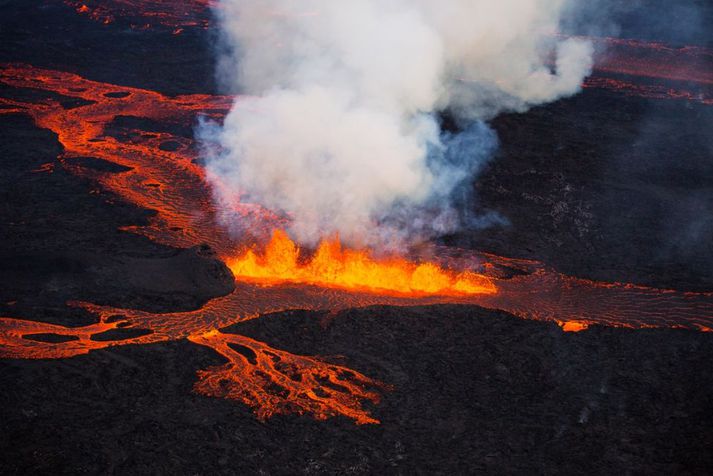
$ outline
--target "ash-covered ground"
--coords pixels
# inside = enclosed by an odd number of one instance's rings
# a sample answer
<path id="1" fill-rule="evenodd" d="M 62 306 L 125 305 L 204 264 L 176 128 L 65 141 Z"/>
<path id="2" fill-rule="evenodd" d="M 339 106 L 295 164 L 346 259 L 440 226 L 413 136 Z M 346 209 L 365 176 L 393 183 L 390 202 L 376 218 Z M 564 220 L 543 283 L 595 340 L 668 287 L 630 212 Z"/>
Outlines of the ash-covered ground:
<path id="1" fill-rule="evenodd" d="M 1 360 L 0 365 L 0 474 L 411 474 L 416 473 L 711 474 L 713 463 L 713 334 L 673 329 L 634 330 L 594 327 L 580 333 L 565 333 L 554 323 L 528 321 L 470 305 L 412 308 L 369 308 L 330 314 L 292 310 L 232 326 L 229 330 L 293 353 L 320 356 L 394 385 L 372 412 L 382 424 L 359 426 L 341 417 L 319 422 L 304 414 L 257 421 L 251 409 L 235 401 L 209 398 L 192 392 L 197 370 L 223 363 L 219 354 L 186 341 L 118 347 L 64 360 Z M 535 258 L 573 276 L 693 291 L 713 291 L 713 106 L 684 100 L 651 99 L 586 88 L 580 95 L 520 114 L 506 114 L 491 121 L 502 141 L 497 156 L 475 184 L 479 210 L 495 210 L 510 223 L 442 238 L 446 243 L 513 257 Z M 233 289 L 230 273 L 208 250 L 167 248 L 118 228 L 143 223 L 152 212 L 131 206 L 57 166 L 50 174 L 35 171 L 55 159 L 62 149 L 53 133 L 36 127 L 26 114 L 0 114 L 0 315 L 76 326 L 91 323 L 95 318 L 65 304 L 76 300 L 161 312 L 192 309 Z M 90 79 L 172 93 L 214 93 L 212 31 L 191 27 L 176 35 L 171 28 L 136 29 L 120 19 L 108 26 L 81 15 L 58 1 L 0 2 L 0 63 L 17 62 L 77 73 Z M 661 24 L 644 36 L 630 13 L 619 34 L 711 46 L 706 29 L 677 38 Z M 0 96 L 38 98 L 43 92 L 1 87 Z M 86 157 L 91 166 L 112 171 L 113 164 Z M 652 1 L 648 7 L 664 16 L 666 6 Z"/>

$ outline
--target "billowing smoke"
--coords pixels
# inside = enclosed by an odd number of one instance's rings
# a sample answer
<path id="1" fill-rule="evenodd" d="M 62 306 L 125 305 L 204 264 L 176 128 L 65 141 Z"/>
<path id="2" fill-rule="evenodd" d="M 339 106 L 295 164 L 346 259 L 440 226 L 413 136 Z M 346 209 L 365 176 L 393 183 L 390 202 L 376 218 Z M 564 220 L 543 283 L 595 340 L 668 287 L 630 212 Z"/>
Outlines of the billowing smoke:
<path id="1" fill-rule="evenodd" d="M 218 143 L 219 151 L 206 157 L 209 175 L 222 185 L 216 188 L 220 203 L 254 202 L 289 217 L 289 231 L 302 243 L 314 244 L 321 237 L 339 234 L 343 241 L 356 245 L 393 246 L 451 231 L 483 220 L 463 210 L 470 205 L 471 180 L 496 149 L 497 137 L 483 121 L 504 110 L 515 111 L 575 93 L 591 68 L 591 46 L 584 41 L 556 37 L 566 0 L 353 0 L 221 0 L 217 8 L 226 52 L 219 63 L 219 78 L 231 91 L 245 95 L 237 98 L 223 125 L 203 125 L 202 136 Z M 445 111 L 456 119 L 462 133 L 442 133 L 438 113 Z"/>

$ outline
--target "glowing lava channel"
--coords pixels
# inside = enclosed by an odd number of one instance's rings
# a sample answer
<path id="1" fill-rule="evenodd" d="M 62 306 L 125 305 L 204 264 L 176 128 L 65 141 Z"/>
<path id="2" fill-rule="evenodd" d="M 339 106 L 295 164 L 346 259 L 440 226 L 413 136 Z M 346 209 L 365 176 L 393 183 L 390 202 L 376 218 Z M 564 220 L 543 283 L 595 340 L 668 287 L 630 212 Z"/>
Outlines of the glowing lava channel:
<path id="1" fill-rule="evenodd" d="M 320 421 L 339 415 L 348 417 L 358 424 L 379 424 L 362 406 L 362 401 L 368 401 L 376 405 L 382 397 L 377 390 L 388 390 L 388 386 L 353 370 L 311 357 L 299 356 L 271 348 L 261 342 L 242 336 L 211 331 L 200 335 L 188 337 L 192 342 L 212 348 L 229 360 L 227 364 L 198 372 L 199 381 L 193 386 L 197 392 L 208 396 L 238 400 L 254 408 L 259 419 L 264 419 L 281 414 L 309 414 Z"/>

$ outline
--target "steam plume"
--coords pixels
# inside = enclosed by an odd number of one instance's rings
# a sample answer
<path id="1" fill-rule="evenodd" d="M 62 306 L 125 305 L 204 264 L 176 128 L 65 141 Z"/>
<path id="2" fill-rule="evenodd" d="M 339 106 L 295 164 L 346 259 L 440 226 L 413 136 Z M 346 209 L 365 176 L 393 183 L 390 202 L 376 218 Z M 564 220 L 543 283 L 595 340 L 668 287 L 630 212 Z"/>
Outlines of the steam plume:
<path id="1" fill-rule="evenodd" d="M 453 205 L 468 194 L 466 184 L 488 159 L 498 143 L 495 135 L 482 121 L 504 110 L 521 111 L 532 105 L 575 93 L 591 68 L 591 46 L 579 40 L 558 40 L 554 35 L 565 7 L 565 0 L 452 0 L 439 3 L 431 0 L 221 0 L 217 9 L 226 52 L 219 61 L 219 79 L 234 92 L 246 94 L 236 100 L 223 125 L 204 126 L 202 136 L 218 142 L 221 152 L 207 156 L 209 175 L 222 183 L 218 198 L 221 202 L 250 201 L 289 216 L 291 233 L 303 243 L 313 243 L 321 237 L 338 233 L 348 244 L 392 245 L 451 231 L 470 219 Z M 467 127 L 455 137 L 441 133 L 437 112 L 446 110 Z"/>

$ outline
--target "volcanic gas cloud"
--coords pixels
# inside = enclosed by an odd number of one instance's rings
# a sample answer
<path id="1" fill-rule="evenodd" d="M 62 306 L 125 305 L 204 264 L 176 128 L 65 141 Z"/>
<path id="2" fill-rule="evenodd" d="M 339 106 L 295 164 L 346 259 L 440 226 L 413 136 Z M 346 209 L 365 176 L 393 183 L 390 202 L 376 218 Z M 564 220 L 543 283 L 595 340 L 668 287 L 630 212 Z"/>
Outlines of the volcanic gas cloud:
<path id="1" fill-rule="evenodd" d="M 302 244 L 315 245 L 322 237 L 337 235 L 347 244 L 388 250 L 485 220 L 462 212 L 463 204 L 469 202 L 468 188 L 463 186 L 480 168 L 498 144 L 494 133 L 481 121 L 503 110 L 518 110 L 576 93 L 592 66 L 591 45 L 587 40 L 554 37 L 564 8 L 561 0 L 451 1 L 444 5 L 424 0 L 337 2 L 310 0 L 298 3 L 286 0 L 254 1 L 222 0 L 217 7 L 225 53 L 220 60 L 219 77 L 231 91 L 249 95 L 236 101 L 222 126 L 204 123 L 201 133 L 207 152 L 209 177 L 218 185 L 217 199 L 223 206 L 242 201 L 256 202 L 289 218 L 289 232 Z M 457 119 L 463 132 L 450 135 L 441 131 L 437 113 L 446 110 Z M 240 234 L 250 226 L 229 219 L 224 220 Z"/>

